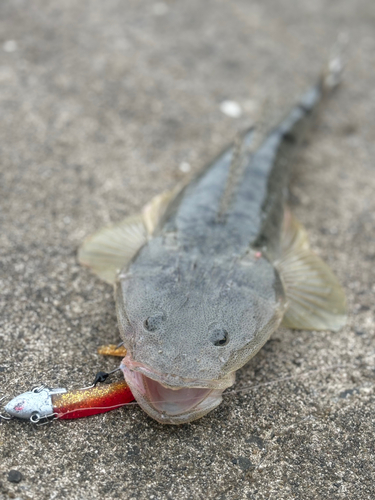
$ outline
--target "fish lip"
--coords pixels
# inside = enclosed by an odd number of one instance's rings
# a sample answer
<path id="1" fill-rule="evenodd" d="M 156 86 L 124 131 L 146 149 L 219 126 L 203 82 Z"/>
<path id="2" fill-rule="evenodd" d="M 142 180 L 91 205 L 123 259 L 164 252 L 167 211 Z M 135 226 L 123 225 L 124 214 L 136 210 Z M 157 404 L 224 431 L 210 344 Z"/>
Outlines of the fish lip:
<path id="1" fill-rule="evenodd" d="M 185 379 L 175 376 L 171 383 L 167 383 L 168 377 L 159 374 L 141 363 L 132 360 L 131 356 L 127 355 L 123 360 L 120 366 L 124 374 L 125 379 L 138 403 L 146 413 L 159 422 L 177 425 L 190 422 L 203 416 L 220 404 L 222 400 L 222 392 L 228 387 L 234 383 L 234 373 L 222 380 L 216 381 Z"/>
<path id="2" fill-rule="evenodd" d="M 159 383 L 165 388 L 178 390 L 183 387 L 196 388 L 225 389 L 233 385 L 235 378 L 235 373 L 230 373 L 225 377 L 216 380 L 206 379 L 201 379 L 185 378 L 175 374 L 163 374 L 151 368 L 145 364 L 134 360 L 128 352 L 121 362 L 121 370 L 125 367 L 131 371 L 138 372 Z"/>

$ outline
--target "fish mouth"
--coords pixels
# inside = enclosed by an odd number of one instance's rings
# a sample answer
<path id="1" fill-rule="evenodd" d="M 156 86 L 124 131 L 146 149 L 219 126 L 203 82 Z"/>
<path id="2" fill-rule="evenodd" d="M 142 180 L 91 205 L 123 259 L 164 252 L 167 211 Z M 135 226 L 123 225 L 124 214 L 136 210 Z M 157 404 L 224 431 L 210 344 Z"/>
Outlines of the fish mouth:
<path id="1" fill-rule="evenodd" d="M 220 404 L 222 400 L 222 394 L 225 389 L 234 383 L 234 373 L 220 381 L 204 381 L 185 379 L 172 375 L 167 376 L 158 374 L 142 364 L 135 362 L 127 355 L 122 362 L 121 366 L 125 379 L 138 403 L 147 414 L 161 423 L 173 424 L 177 425 L 190 422 L 203 416 Z"/>

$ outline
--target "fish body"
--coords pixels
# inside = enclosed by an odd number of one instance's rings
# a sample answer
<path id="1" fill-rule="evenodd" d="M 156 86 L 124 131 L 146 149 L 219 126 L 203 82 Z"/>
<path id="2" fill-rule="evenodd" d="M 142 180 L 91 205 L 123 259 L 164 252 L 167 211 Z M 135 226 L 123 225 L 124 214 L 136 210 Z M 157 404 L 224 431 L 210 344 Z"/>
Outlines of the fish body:
<path id="1" fill-rule="evenodd" d="M 281 323 L 296 328 L 338 330 L 345 322 L 345 296 L 332 272 L 309 248 L 306 233 L 286 208 L 292 153 L 301 142 L 318 106 L 328 89 L 327 79 L 323 79 L 307 92 L 280 124 L 263 136 L 254 129 L 247 130 L 239 144 L 229 147 L 187 185 L 155 198 L 140 214 L 99 232 L 85 242 L 79 253 L 80 262 L 90 266 L 101 278 L 114 284 L 119 327 L 127 353 L 121 364 L 126 381 L 138 402 L 147 413 L 160 422 L 174 424 L 189 422 L 206 414 L 221 402 L 223 391 L 234 383 L 236 371 L 255 355 Z"/>

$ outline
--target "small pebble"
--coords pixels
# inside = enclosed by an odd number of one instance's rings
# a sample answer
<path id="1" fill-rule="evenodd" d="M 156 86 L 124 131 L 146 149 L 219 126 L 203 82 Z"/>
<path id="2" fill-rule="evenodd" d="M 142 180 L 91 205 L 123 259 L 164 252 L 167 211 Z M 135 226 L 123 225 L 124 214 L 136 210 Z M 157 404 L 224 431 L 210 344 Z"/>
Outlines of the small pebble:
<path id="1" fill-rule="evenodd" d="M 254 466 L 250 460 L 248 458 L 240 456 L 240 457 L 232 459 L 232 463 L 235 465 L 237 465 L 244 471 L 246 471 L 254 467 Z"/>
<path id="2" fill-rule="evenodd" d="M 190 172 L 191 168 L 191 165 L 187 162 L 181 162 L 179 166 L 179 170 L 184 173 L 186 173 Z"/>
<path id="3" fill-rule="evenodd" d="M 240 106 L 237 102 L 229 100 L 225 100 L 227 101 L 223 101 L 220 105 L 220 110 L 225 114 L 233 118 L 237 118 L 241 116 L 242 114 L 242 110 Z"/>
<path id="4" fill-rule="evenodd" d="M 14 483 L 18 483 L 23 479 L 23 475 L 19 471 L 15 470 L 10 470 L 8 474 L 8 481 Z"/>

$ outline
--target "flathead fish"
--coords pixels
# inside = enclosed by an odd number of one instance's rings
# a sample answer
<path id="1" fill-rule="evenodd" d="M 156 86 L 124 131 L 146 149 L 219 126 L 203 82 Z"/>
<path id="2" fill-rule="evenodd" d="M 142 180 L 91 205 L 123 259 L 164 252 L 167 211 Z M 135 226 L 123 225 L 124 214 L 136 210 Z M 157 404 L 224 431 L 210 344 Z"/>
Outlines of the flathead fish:
<path id="1" fill-rule="evenodd" d="M 255 355 L 281 323 L 290 328 L 317 330 L 339 330 L 346 322 L 346 303 L 344 293 L 333 273 L 310 248 L 305 230 L 287 208 L 289 179 L 294 151 L 303 138 L 319 104 L 337 84 L 338 64 L 331 64 L 330 69 L 278 125 L 264 134 L 253 128 L 244 133 L 241 141 L 228 148 L 188 184 L 156 197 L 139 214 L 98 232 L 84 242 L 79 252 L 79 261 L 90 267 L 100 278 L 114 285 L 119 327 L 127 353 L 121 365 L 126 381 L 139 404 L 150 416 L 162 423 L 181 424 L 201 417 L 221 403 L 223 391 L 234 383 L 236 371 Z"/>

